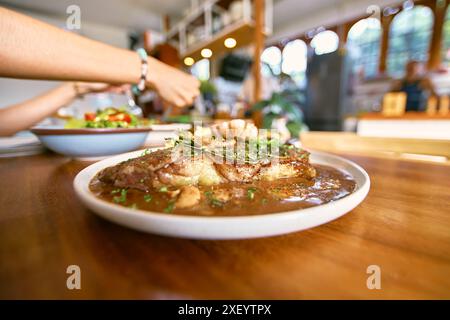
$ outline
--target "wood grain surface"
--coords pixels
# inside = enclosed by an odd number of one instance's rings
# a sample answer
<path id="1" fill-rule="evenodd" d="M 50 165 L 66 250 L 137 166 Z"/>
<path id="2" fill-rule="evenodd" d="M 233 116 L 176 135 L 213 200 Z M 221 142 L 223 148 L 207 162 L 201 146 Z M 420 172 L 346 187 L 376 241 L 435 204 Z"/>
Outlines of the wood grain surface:
<path id="1" fill-rule="evenodd" d="M 198 298 L 287 298 L 291 299 L 314 298 L 375 298 L 450 298 L 450 166 L 356 156 L 345 156 L 366 168 L 372 180 L 372 187 L 366 200 L 358 207 L 340 219 L 313 229 L 288 235 L 262 239 L 231 241 L 200 241 L 169 238 L 137 232 L 105 221 L 83 207 L 74 194 L 72 182 L 76 174 L 88 164 L 49 154 L 0 160 L 0 298 L 75 298 L 132 298 L 155 299 Z M 73 264 L 81 267 L 81 290 L 68 290 L 66 286 L 66 267 Z M 381 269 L 381 290 L 369 290 L 366 285 L 367 275 L 366 270 L 369 265 L 378 265 Z"/>
<path id="2" fill-rule="evenodd" d="M 330 152 L 340 152 L 367 155 L 377 155 L 383 157 L 399 157 L 412 154 L 424 156 L 429 155 L 443 157 L 442 161 L 450 166 L 450 140 L 399 138 L 375 137 L 365 137 L 352 132 L 324 132 L 310 131 L 301 133 L 301 139 L 303 147 L 316 150 L 320 150 Z"/>

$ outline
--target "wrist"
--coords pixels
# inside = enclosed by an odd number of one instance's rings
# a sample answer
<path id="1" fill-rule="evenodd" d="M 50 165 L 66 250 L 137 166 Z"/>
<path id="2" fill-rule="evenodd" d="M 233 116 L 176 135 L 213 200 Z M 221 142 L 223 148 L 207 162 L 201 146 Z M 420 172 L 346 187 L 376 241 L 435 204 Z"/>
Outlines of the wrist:
<path id="1" fill-rule="evenodd" d="M 147 59 L 148 69 L 148 70 L 146 78 L 146 87 L 151 88 L 155 88 L 156 81 L 158 69 L 158 64 L 159 62 L 155 59 L 150 57 Z"/>
<path id="2" fill-rule="evenodd" d="M 140 60 L 140 74 L 139 81 L 135 84 L 132 87 L 132 92 L 136 95 L 140 95 L 146 89 L 147 85 L 148 65 L 148 61 L 149 59 L 147 53 L 144 48 L 140 48 L 136 50 L 136 52 Z"/>
<path id="3" fill-rule="evenodd" d="M 69 100 L 72 100 L 77 98 L 79 94 L 75 86 L 75 82 L 64 82 L 59 88 L 60 92 Z"/>
<path id="4" fill-rule="evenodd" d="M 72 87 L 76 98 L 83 98 L 83 96 L 91 92 L 92 90 L 90 86 L 86 83 L 80 82 L 72 82 Z"/>

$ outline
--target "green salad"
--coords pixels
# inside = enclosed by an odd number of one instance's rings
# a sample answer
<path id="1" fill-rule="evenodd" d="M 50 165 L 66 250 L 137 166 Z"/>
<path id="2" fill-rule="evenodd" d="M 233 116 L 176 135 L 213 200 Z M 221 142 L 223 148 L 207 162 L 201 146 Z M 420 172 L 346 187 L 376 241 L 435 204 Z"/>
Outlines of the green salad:
<path id="1" fill-rule="evenodd" d="M 134 115 L 128 112 L 127 112 L 125 108 L 116 108 L 110 107 L 105 109 L 94 112 L 85 113 L 84 119 L 71 119 L 66 122 L 65 128 L 69 129 L 84 128 L 136 128 L 139 124 L 139 119 Z"/>

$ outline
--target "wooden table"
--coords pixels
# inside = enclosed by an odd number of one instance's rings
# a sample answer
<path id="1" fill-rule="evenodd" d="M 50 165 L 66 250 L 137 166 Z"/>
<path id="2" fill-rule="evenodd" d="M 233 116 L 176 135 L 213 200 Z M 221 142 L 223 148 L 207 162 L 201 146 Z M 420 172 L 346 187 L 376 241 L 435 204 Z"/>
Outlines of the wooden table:
<path id="1" fill-rule="evenodd" d="M 88 163 L 75 162 L 63 157 L 48 153 L 36 156 L 0 160 L 0 298 L 142 298 L 146 299 L 205 298 L 450 298 L 450 166 L 356 156 L 346 156 L 366 168 L 372 180 L 372 188 L 366 200 L 352 212 L 335 221 L 313 229 L 283 236 L 262 239 L 231 241 L 199 241 L 169 238 L 141 233 L 105 221 L 83 207 L 75 196 L 72 186 L 73 177 Z M 67 290 L 66 285 L 66 267 L 73 264 L 81 267 L 81 290 Z M 378 265 L 381 269 L 381 290 L 369 290 L 366 285 L 367 275 L 366 270 L 369 265 Z"/>
<path id="2" fill-rule="evenodd" d="M 303 147 L 316 150 L 320 150 L 328 152 L 345 153 L 357 155 L 371 156 L 387 158 L 421 159 L 420 161 L 438 161 L 444 164 L 450 165 L 450 140 L 416 139 L 377 137 L 369 137 L 361 136 L 353 132 L 336 132 L 314 131 L 310 131 L 301 133 L 301 139 Z"/>

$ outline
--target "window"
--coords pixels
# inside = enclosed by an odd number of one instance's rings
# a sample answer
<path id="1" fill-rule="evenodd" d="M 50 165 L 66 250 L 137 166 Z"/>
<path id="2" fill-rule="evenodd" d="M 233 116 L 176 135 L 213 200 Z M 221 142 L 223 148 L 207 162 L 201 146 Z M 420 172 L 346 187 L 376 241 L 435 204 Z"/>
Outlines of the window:
<path id="1" fill-rule="evenodd" d="M 339 45 L 339 39 L 338 35 L 334 32 L 330 30 L 325 30 L 315 35 L 311 41 L 311 45 L 314 49 L 315 54 L 320 55 L 329 53 L 333 52 L 337 50 Z"/>
<path id="2" fill-rule="evenodd" d="M 442 61 L 445 66 L 450 67 L 450 6 L 448 10 L 447 8 L 443 29 L 442 50 Z"/>
<path id="3" fill-rule="evenodd" d="M 367 18 L 359 21 L 352 26 L 348 33 L 347 47 L 352 58 L 353 62 L 353 70 L 356 74 L 362 70 L 366 78 L 370 78 L 377 75 L 379 62 L 381 36 L 382 32 L 381 25 L 378 19 L 372 18 Z"/>
<path id="4" fill-rule="evenodd" d="M 261 61 L 269 66 L 273 74 L 278 75 L 279 75 L 281 70 L 280 71 L 281 58 L 282 60 L 281 52 L 279 48 L 275 46 L 271 46 L 271 47 L 266 48 L 263 52 L 261 56 Z"/>
<path id="5" fill-rule="evenodd" d="M 200 80 L 208 80 L 210 77 L 210 61 L 207 59 L 202 59 L 197 62 L 192 66 L 191 71 L 192 75 L 193 75 Z"/>
<path id="6" fill-rule="evenodd" d="M 281 68 L 284 73 L 290 75 L 295 82 L 301 86 L 305 83 L 305 75 L 307 63 L 307 47 L 304 41 L 296 39 L 287 43 L 283 50 L 282 55 L 282 63 Z"/>
<path id="7" fill-rule="evenodd" d="M 423 6 L 416 6 L 410 9 L 404 10 L 395 16 L 391 24 L 389 35 L 389 46 L 387 60 L 387 70 L 390 75 L 399 77 L 404 74 L 405 64 L 410 60 L 427 61 L 433 22 L 433 14 L 430 8 Z"/>

